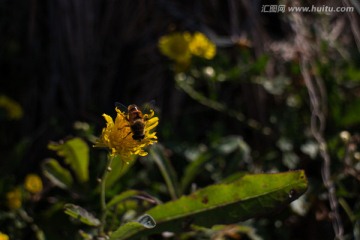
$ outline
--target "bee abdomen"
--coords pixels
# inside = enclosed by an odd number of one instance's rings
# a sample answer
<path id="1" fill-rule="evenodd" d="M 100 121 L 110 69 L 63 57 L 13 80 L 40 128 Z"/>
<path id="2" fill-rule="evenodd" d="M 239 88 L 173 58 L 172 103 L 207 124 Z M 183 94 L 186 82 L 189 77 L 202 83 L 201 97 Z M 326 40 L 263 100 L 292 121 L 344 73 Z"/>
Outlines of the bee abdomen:
<path id="1" fill-rule="evenodd" d="M 141 121 L 135 121 L 133 125 L 131 127 L 132 133 L 133 131 L 133 136 L 132 136 L 134 140 L 140 140 L 144 139 L 145 135 L 144 131 L 144 127 L 145 127 L 143 122 Z"/>

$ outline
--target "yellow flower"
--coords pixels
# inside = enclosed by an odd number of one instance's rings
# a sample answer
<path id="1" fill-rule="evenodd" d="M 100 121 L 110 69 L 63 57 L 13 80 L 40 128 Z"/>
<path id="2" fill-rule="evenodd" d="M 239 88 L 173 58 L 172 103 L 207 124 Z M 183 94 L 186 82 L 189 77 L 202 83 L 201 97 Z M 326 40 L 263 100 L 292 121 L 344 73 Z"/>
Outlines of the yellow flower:
<path id="1" fill-rule="evenodd" d="M 22 118 L 23 114 L 23 111 L 20 105 L 15 101 L 11 99 L 4 95 L 0 95 L 0 108 L 4 108 L 5 109 L 7 113 L 7 117 L 10 119 L 14 119 L 14 120 Z"/>
<path id="2" fill-rule="evenodd" d="M 159 48 L 162 54 L 177 62 L 190 62 L 191 58 L 191 53 L 189 47 L 190 42 L 192 38 L 190 33 L 189 32 L 185 32 L 183 33 L 174 33 L 161 37 L 159 41 Z"/>
<path id="3" fill-rule="evenodd" d="M 0 233 L 0 240 L 9 240 L 9 236 L 8 235 L 1 232 Z"/>
<path id="4" fill-rule="evenodd" d="M 144 114 L 143 116 L 145 120 L 145 127 L 144 129 L 145 133 L 145 137 L 140 141 L 133 139 L 132 134 L 128 120 L 128 114 L 121 112 L 117 107 L 116 109 L 117 115 L 115 121 L 115 123 L 110 115 L 104 114 L 103 115 L 107 123 L 106 127 L 102 131 L 100 138 L 96 141 L 95 147 L 106 147 L 110 149 L 112 156 L 119 155 L 122 160 L 126 163 L 128 163 L 133 159 L 134 155 L 145 156 L 148 154 L 144 149 L 147 146 L 157 142 L 156 132 L 151 132 L 158 124 L 159 118 L 154 116 L 154 112 L 151 110 L 149 114 Z"/>
<path id="5" fill-rule="evenodd" d="M 11 209 L 13 210 L 18 209 L 21 207 L 22 203 L 22 197 L 21 190 L 18 188 L 17 188 L 12 191 L 11 191 L 6 194 L 7 202 L 7 206 Z"/>
<path id="6" fill-rule="evenodd" d="M 43 188 L 42 180 L 41 179 L 38 175 L 34 174 L 28 174 L 25 179 L 24 185 L 25 189 L 31 193 L 35 193 L 34 194 L 41 192 Z"/>
<path id="7" fill-rule="evenodd" d="M 205 35 L 199 32 L 195 32 L 189 45 L 190 52 L 194 55 L 200 57 L 210 60 L 211 59 L 215 56 L 216 52 L 216 48 L 215 44 L 208 39 Z"/>

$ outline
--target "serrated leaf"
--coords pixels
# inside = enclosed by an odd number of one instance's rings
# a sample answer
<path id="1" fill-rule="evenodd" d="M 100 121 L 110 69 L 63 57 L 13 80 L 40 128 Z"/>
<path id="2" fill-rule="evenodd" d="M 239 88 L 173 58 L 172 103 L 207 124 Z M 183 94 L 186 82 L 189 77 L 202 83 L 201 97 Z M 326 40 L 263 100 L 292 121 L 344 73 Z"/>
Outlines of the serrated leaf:
<path id="1" fill-rule="evenodd" d="M 72 177 L 69 171 L 61 166 L 55 159 L 47 159 L 46 161 L 42 163 L 42 167 L 43 173 L 53 184 L 61 188 L 66 189 L 71 188 L 73 181 Z"/>
<path id="2" fill-rule="evenodd" d="M 78 220 L 87 225 L 96 227 L 100 225 L 100 220 L 94 217 L 93 215 L 83 208 L 79 206 L 72 204 L 65 204 L 64 207 L 64 212 L 68 215 Z"/>
<path id="3" fill-rule="evenodd" d="M 111 240 L 134 239 L 154 233 L 158 233 L 166 231 L 177 232 L 183 231 L 192 224 L 208 227 L 217 224 L 230 224 L 267 214 L 271 212 L 287 205 L 305 192 L 307 188 L 307 180 L 303 170 L 273 174 L 258 174 L 242 176 L 239 180 L 228 183 L 212 185 L 191 194 L 155 207 L 145 212 L 153 217 L 157 224 L 156 228 L 150 229 L 146 229 L 142 226 L 125 224 L 115 231 L 110 237 Z"/>
<path id="4" fill-rule="evenodd" d="M 63 143 L 51 143 L 48 145 L 48 149 L 56 151 L 59 156 L 64 157 L 65 162 L 70 165 L 70 166 L 74 171 L 78 179 L 81 183 L 88 181 L 89 176 L 88 175 L 89 153 L 89 148 L 86 142 L 80 138 L 73 138 Z"/>

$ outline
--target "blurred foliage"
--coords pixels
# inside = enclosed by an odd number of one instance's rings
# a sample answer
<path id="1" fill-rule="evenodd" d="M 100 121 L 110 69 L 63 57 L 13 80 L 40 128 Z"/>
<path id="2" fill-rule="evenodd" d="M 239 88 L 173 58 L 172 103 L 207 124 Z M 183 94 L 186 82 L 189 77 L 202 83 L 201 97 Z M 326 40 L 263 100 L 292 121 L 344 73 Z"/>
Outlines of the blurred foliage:
<path id="1" fill-rule="evenodd" d="M 230 224 L 235 222 L 242 221 L 252 217 L 263 215 L 269 212 L 284 206 L 288 202 L 296 198 L 306 191 L 307 185 L 307 181 L 303 171 L 273 174 L 245 175 L 229 183 L 212 185 L 195 192 L 188 196 L 183 196 L 177 200 L 166 203 L 155 207 L 146 212 L 156 220 L 156 227 L 152 227 L 150 230 L 138 225 L 133 225 L 133 222 L 127 223 L 121 226 L 112 234 L 110 239 L 135 239 L 141 236 L 169 231 L 176 232 L 186 232 L 187 228 L 193 228 L 193 226 L 211 227 L 217 224 Z"/>
<path id="2" fill-rule="evenodd" d="M 129 1 L 85 1 L 57 0 L 45 3 L 37 1 L 3 1 L 0 5 L 0 51 L 1 79 L 0 102 L 0 193 L 0 234 L 6 234 L 12 239 L 89 239 L 96 234 L 97 218 L 101 211 L 99 203 L 99 179 L 106 166 L 107 152 L 90 148 L 100 134 L 103 121 L 101 114 L 112 111 L 115 102 L 142 104 L 155 98 L 160 121 L 157 131 L 160 144 L 150 149 L 149 156 L 140 158 L 130 167 L 123 169 L 119 167 L 120 161 L 114 161 L 109 174 L 106 193 L 107 205 L 113 217 L 108 216 L 109 230 L 127 222 L 142 228 L 149 219 L 140 217 L 150 208 L 195 192 L 214 184 L 228 184 L 249 174 L 304 169 L 309 181 L 309 189 L 302 197 L 279 212 L 228 225 L 194 226 L 175 235 L 169 231 L 148 238 L 213 239 L 333 239 L 332 213 L 328 192 L 321 174 L 324 168 L 323 147 L 314 137 L 311 127 L 312 107 L 306 77 L 319 84 L 315 95 L 322 96 L 320 103 L 326 125 L 322 133 L 331 161 L 330 170 L 344 232 L 343 239 L 360 239 L 360 153 L 358 148 L 360 140 L 360 61 L 359 47 L 360 18 L 356 1 L 344 1 L 331 4 L 355 4 L 354 12 L 344 13 L 261 13 L 262 4 L 279 4 L 309 6 L 326 4 L 319 1 L 223 1 L 174 1 L 154 0 L 143 2 Z M 177 32 L 202 33 L 216 45 L 216 55 L 211 59 L 192 55 L 189 65 L 176 67 L 172 60 L 161 54 L 159 38 Z M 42 190 L 33 192 L 27 190 L 26 178 L 30 174 L 41 176 Z"/>

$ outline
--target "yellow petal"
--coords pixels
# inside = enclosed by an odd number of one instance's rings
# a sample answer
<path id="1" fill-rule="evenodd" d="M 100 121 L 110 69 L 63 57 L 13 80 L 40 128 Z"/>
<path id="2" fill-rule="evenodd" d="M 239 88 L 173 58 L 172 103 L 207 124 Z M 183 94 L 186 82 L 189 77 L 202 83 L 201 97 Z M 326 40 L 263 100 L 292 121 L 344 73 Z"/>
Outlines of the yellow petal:
<path id="1" fill-rule="evenodd" d="M 145 124 L 145 137 L 143 140 L 139 141 L 133 139 L 131 130 L 129 124 L 127 115 L 116 108 L 117 115 L 114 122 L 111 117 L 104 113 L 103 115 L 106 121 L 106 127 L 102 129 L 102 133 L 98 140 L 94 146 L 97 147 L 107 147 L 111 152 L 111 156 L 119 155 L 121 159 L 125 162 L 132 161 L 134 155 L 145 156 L 148 154 L 144 149 L 148 146 L 156 142 L 157 137 L 155 132 L 150 132 L 158 125 L 159 117 L 154 117 L 154 112 L 152 109 L 148 114 L 144 114 L 144 118 L 148 119 Z"/>

